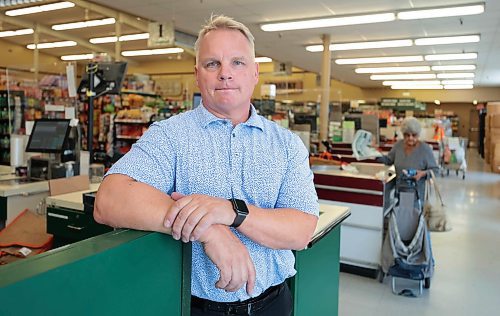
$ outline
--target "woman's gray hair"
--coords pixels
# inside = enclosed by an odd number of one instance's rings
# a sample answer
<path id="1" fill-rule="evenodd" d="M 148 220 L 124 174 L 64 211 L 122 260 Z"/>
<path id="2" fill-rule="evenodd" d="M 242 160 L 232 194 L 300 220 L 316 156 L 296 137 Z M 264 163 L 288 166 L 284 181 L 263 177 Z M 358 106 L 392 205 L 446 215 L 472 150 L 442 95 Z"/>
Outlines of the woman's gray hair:
<path id="1" fill-rule="evenodd" d="M 421 125 L 419 121 L 415 118 L 413 117 L 409 117 L 405 119 L 404 119 L 402 123 L 400 128 L 402 133 L 417 134 L 415 135 L 420 136 L 421 130 Z"/>
<path id="2" fill-rule="evenodd" d="M 254 37 L 248 28 L 242 23 L 237 21 L 232 18 L 222 15 L 214 15 L 212 14 L 209 20 L 201 29 L 199 32 L 198 37 L 194 45 L 196 56 L 196 64 L 198 64 L 199 50 L 200 45 L 201 41 L 205 35 L 211 31 L 219 29 L 231 29 L 239 31 L 246 37 L 249 43 L 252 55 L 255 60 L 255 54 Z"/>

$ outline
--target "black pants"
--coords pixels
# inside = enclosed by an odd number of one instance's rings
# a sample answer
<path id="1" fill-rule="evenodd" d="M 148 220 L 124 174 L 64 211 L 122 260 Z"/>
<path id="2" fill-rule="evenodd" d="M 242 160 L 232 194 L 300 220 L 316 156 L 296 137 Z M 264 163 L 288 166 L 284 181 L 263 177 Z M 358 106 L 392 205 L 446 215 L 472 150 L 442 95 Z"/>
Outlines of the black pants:
<path id="1" fill-rule="evenodd" d="M 286 283 L 280 290 L 279 294 L 264 307 L 258 310 L 251 313 L 252 316 L 290 316 L 291 314 L 293 305 L 292 298 L 290 291 Z M 227 313 L 208 310 L 203 310 L 202 308 L 191 306 L 191 316 L 212 316 L 231 315 L 235 314 L 227 314 Z"/>

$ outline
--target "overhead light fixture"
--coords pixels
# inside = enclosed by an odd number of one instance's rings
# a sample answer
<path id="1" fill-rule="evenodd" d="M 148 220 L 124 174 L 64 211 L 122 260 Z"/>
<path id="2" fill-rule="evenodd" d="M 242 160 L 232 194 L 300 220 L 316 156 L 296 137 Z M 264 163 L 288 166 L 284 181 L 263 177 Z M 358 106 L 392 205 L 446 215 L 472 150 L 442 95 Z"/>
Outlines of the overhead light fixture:
<path id="1" fill-rule="evenodd" d="M 392 40 L 382 41 L 360 42 L 349 43 L 331 44 L 329 46 L 329 50 L 332 51 L 355 50 L 368 49 L 384 48 L 397 47 L 407 47 L 413 45 L 412 40 L 406 39 L 401 40 Z M 313 52 L 323 52 L 323 45 L 309 45 L 311 46 L 306 46 L 306 50 Z"/>
<path id="2" fill-rule="evenodd" d="M 74 7 L 75 5 L 74 3 L 65 1 L 66 2 L 60 2 L 49 4 L 37 6 L 28 7 L 24 8 L 5 11 L 5 15 L 10 16 L 16 16 L 25 15 L 44 12 L 57 10 Z"/>
<path id="3" fill-rule="evenodd" d="M 417 55 L 415 56 L 401 56 L 383 57 L 379 57 L 357 58 L 353 58 L 339 59 L 335 60 L 335 63 L 340 64 L 361 64 L 382 63 L 386 63 L 409 62 L 418 62 L 423 61 L 423 56 Z"/>
<path id="4" fill-rule="evenodd" d="M 78 55 L 70 55 L 60 56 L 61 60 L 66 61 L 86 60 L 89 60 L 94 58 L 94 54 L 80 54 Z"/>
<path id="5" fill-rule="evenodd" d="M 355 71 L 357 73 L 394 73 L 415 72 L 426 72 L 431 70 L 431 66 L 409 66 L 407 67 L 386 67 L 364 68 L 356 68 Z"/>
<path id="6" fill-rule="evenodd" d="M 434 99 L 434 102 L 436 105 L 440 105 L 441 104 L 440 100 L 436 99 L 435 101 Z"/>
<path id="7" fill-rule="evenodd" d="M 29 49 L 36 49 L 34 48 L 42 49 L 55 48 L 64 47 L 68 47 L 75 46 L 78 44 L 74 41 L 61 41 L 59 42 L 53 42 L 34 44 L 28 44 L 26 47 Z"/>
<path id="8" fill-rule="evenodd" d="M 442 66 L 433 66 L 430 68 L 434 71 L 456 71 L 471 70 L 475 70 L 477 66 L 473 65 L 444 65 Z"/>
<path id="9" fill-rule="evenodd" d="M 472 4 L 450 7 L 429 8 L 425 9 L 421 9 L 402 11 L 397 13 L 397 18 L 401 20 L 406 20 L 423 19 L 443 17 L 458 16 L 471 15 L 480 14 L 484 12 L 485 3 L 479 3 L 475 4 Z"/>
<path id="10" fill-rule="evenodd" d="M 415 44 L 415 45 L 419 46 L 434 45 L 453 44 L 464 43 L 470 43 L 479 42 L 480 40 L 480 36 L 478 35 L 469 35 L 465 36 L 455 36 L 441 37 L 419 38 L 414 40 Z"/>
<path id="11" fill-rule="evenodd" d="M 176 47 L 172 48 L 157 49 L 145 50 L 138 50 L 124 51 L 120 54 L 123 56 L 141 56 L 156 55 L 171 54 L 180 53 L 184 52 L 184 49 Z"/>
<path id="12" fill-rule="evenodd" d="M 33 34 L 35 30 L 31 29 L 19 29 L 19 30 L 1 31 L 0 32 L 0 37 L 9 37 L 23 35 Z"/>
<path id="13" fill-rule="evenodd" d="M 396 85 L 400 86 L 407 85 L 440 85 L 441 83 L 441 81 L 437 80 L 420 80 L 416 81 L 384 81 L 381 83 L 385 86 L 391 86 Z"/>
<path id="14" fill-rule="evenodd" d="M 395 89 L 414 90 L 439 90 L 443 89 L 443 86 L 441 85 L 394 85 L 390 87 L 392 88 L 390 89 Z"/>
<path id="15" fill-rule="evenodd" d="M 133 34 L 123 35 L 119 37 L 119 42 L 130 41 L 148 39 L 149 39 L 149 33 L 136 33 L 138 34 Z M 93 44 L 113 43 L 117 41 L 117 36 L 111 36 L 109 37 L 105 37 L 93 38 L 89 39 L 89 42 Z"/>
<path id="16" fill-rule="evenodd" d="M 472 84 L 470 85 L 446 85 L 445 84 L 444 89 L 473 89 L 473 85 Z"/>
<path id="17" fill-rule="evenodd" d="M 255 60 L 255 62 L 260 63 L 268 63 L 274 61 L 271 58 L 267 57 L 256 57 Z"/>
<path id="18" fill-rule="evenodd" d="M 439 73 L 441 74 L 437 74 L 437 78 L 442 79 L 446 79 L 463 78 L 474 78 L 476 74 L 472 73 Z"/>
<path id="19" fill-rule="evenodd" d="M 437 75 L 433 74 L 392 74 L 390 75 L 372 75 L 370 76 L 370 80 L 408 80 L 417 79 L 415 80 L 422 79 L 435 79 Z"/>
<path id="20" fill-rule="evenodd" d="M 260 28 L 264 31 L 268 32 L 294 30 L 329 27 L 350 25 L 354 25 L 385 22 L 394 21 L 397 16 L 393 13 L 378 13 L 372 14 L 346 16 L 341 17 L 323 18 L 305 20 L 285 22 L 269 23 L 261 25 Z"/>
<path id="21" fill-rule="evenodd" d="M 106 18 L 104 19 L 92 20 L 76 22 L 71 23 L 61 24 L 52 25 L 51 28 L 54 30 L 60 31 L 61 30 L 78 29 L 82 28 L 99 26 L 106 25 L 114 24 L 116 22 L 115 18 Z"/>
<path id="22" fill-rule="evenodd" d="M 477 53 L 460 53 L 456 54 L 441 54 L 425 55 L 425 60 L 428 61 L 436 61 L 455 60 L 476 59 L 477 59 Z"/>
<path id="23" fill-rule="evenodd" d="M 474 80 L 468 79 L 464 80 L 442 80 L 441 84 L 442 83 L 444 85 L 472 85 L 474 82 Z"/>

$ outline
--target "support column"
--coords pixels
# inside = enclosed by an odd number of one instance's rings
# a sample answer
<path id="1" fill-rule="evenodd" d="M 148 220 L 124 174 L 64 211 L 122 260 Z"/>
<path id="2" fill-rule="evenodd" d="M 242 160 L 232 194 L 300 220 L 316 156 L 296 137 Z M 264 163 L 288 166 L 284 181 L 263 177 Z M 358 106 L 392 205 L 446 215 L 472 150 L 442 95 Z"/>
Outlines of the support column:
<path id="1" fill-rule="evenodd" d="M 34 24 L 34 40 L 35 48 L 33 51 L 33 71 L 34 75 L 35 83 L 38 84 L 39 68 L 39 51 L 38 47 L 39 41 L 39 35 L 38 24 Z"/>
<path id="2" fill-rule="evenodd" d="M 321 87 L 322 95 L 321 93 L 320 116 L 320 132 L 319 139 L 320 141 L 328 139 L 329 110 L 330 85 L 331 69 L 331 53 L 329 49 L 330 41 L 330 35 L 325 33 L 322 37 L 323 43 L 322 67 L 321 78 Z M 320 150 L 325 150 L 324 146 L 320 143 Z"/>
<path id="3" fill-rule="evenodd" d="M 119 13 L 118 18 L 115 24 L 115 34 L 117 38 L 117 40 L 115 44 L 115 61 L 120 61 L 121 59 L 121 43 L 119 40 L 119 39 L 121 35 L 121 16 Z"/>

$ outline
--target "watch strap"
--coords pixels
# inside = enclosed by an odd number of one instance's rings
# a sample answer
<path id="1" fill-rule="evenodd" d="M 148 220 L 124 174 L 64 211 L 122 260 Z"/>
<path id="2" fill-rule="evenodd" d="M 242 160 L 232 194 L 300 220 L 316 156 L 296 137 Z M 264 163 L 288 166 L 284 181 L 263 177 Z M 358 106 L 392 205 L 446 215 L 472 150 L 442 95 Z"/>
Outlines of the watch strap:
<path id="1" fill-rule="evenodd" d="M 249 212 L 246 203 L 242 200 L 231 198 L 232 199 L 228 199 L 232 204 L 233 209 L 236 215 L 236 216 L 231 226 L 236 228 L 240 226 L 245 219 Z"/>

